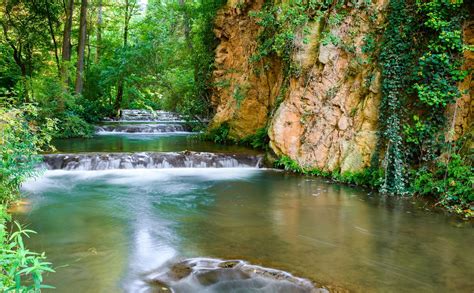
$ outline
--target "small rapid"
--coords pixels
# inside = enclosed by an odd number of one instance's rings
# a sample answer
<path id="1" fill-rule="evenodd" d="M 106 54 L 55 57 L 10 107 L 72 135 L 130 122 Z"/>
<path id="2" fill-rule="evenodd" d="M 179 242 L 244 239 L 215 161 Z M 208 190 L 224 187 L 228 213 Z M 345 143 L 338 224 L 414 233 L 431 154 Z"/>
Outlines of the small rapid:
<path id="1" fill-rule="evenodd" d="M 120 117 L 118 120 L 110 120 L 108 121 L 127 122 L 153 122 L 151 121 L 160 122 L 184 122 L 185 119 L 183 117 L 176 113 L 159 110 L 155 111 L 144 110 L 130 109 L 122 109 Z"/>
<path id="2" fill-rule="evenodd" d="M 172 123 L 144 124 L 120 124 L 116 123 L 118 124 L 96 126 L 95 128 L 96 134 L 100 135 L 109 134 L 119 134 L 123 133 L 136 134 L 159 134 L 170 133 L 177 134 L 181 133 L 186 134 L 191 134 L 191 127 L 185 124 Z"/>
<path id="3" fill-rule="evenodd" d="M 167 152 L 163 153 L 157 152 L 125 153 L 92 153 L 70 154 L 52 154 L 44 155 L 43 160 L 43 168 L 50 170 L 99 170 L 122 169 L 152 169 L 175 168 L 258 168 L 262 166 L 262 155 L 228 154 L 184 151 L 182 152 Z"/>

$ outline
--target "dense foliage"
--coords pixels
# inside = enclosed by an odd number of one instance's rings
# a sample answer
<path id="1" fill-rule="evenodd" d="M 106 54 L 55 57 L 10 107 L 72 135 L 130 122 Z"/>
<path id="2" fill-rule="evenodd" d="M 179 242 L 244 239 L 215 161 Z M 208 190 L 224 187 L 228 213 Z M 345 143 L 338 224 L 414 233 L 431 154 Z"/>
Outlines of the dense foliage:
<path id="1" fill-rule="evenodd" d="M 145 4 L 137 0 L 88 0 L 75 1 L 43 0 L 39 1 L 7 0 L 0 10 L 2 31 L 0 35 L 0 99 L 7 100 L 13 105 L 20 106 L 24 103 L 35 103 L 38 107 L 38 120 L 44 122 L 46 117 L 59 120 L 58 128 L 53 136 L 60 137 L 88 136 L 92 134 L 91 124 L 107 116 L 117 116 L 121 108 L 158 109 L 177 111 L 191 118 L 209 117 L 211 110 L 209 98 L 216 40 L 213 31 L 213 20 L 218 8 L 226 1 L 184 1 L 174 0 L 164 1 L 150 0 Z"/>
<path id="2" fill-rule="evenodd" d="M 12 108 L 4 105 L 0 110 L 0 135 L 1 133 L 0 148 L 1 159 L 0 164 L 0 201 L 5 204 L 16 198 L 21 183 L 29 177 L 35 175 L 35 166 L 39 160 L 38 153 L 48 146 L 51 139 L 51 134 L 54 130 L 55 126 L 55 121 L 48 118 L 44 125 L 37 125 L 34 119 L 38 116 L 37 111 L 35 107 L 28 105 L 22 108 Z"/>
<path id="3" fill-rule="evenodd" d="M 414 2 L 402 0 L 391 0 L 388 26 L 385 32 L 380 58 L 383 77 L 383 92 L 380 110 L 380 145 L 384 151 L 381 167 L 385 170 L 382 191 L 393 194 L 413 193 L 423 195 L 435 196 L 437 202 L 452 210 L 468 215 L 472 214 L 470 207 L 473 201 L 472 186 L 474 179 L 472 160 L 466 152 L 462 152 L 461 143 L 472 138 L 468 137 L 455 140 L 453 135 L 457 106 L 454 106 L 454 117 L 447 117 L 448 106 L 455 104 L 461 95 L 458 85 L 467 75 L 469 71 L 461 69 L 463 51 L 471 49 L 464 45 L 462 37 L 462 23 L 466 16 L 466 5 L 461 1 L 450 1 L 438 0 Z"/>
<path id="4" fill-rule="evenodd" d="M 1 271 L 0 276 L 0 291 L 5 292 L 11 291 L 20 292 L 35 292 L 48 286 L 42 285 L 42 274 L 46 272 L 53 272 L 50 263 L 46 262 L 44 254 L 40 254 L 29 251 L 22 240 L 34 231 L 23 229 L 17 222 L 12 222 L 10 216 L 6 213 L 6 208 L 10 203 L 18 198 L 20 185 L 28 178 L 37 174 L 36 165 L 39 161 L 38 153 L 48 147 L 54 127 L 54 120 L 47 118 L 44 125 L 36 125 L 37 112 L 36 108 L 30 105 L 19 108 L 14 108 L 3 104 L 0 110 L 0 132 L 1 136 L 0 147 L 1 158 L 0 165 L 0 264 Z"/>

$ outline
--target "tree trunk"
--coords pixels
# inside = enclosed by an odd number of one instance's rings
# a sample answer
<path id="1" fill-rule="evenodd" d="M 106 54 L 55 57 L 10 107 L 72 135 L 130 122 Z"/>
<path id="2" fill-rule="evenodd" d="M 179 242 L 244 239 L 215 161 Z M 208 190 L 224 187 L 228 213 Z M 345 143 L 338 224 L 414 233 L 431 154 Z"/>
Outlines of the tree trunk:
<path id="1" fill-rule="evenodd" d="M 123 47 L 126 48 L 128 44 L 128 39 L 129 23 L 133 12 L 133 8 L 131 5 L 130 0 L 125 0 L 125 11 L 124 26 L 123 43 Z M 123 98 L 124 88 L 124 81 L 123 77 L 120 77 L 118 82 L 117 93 L 114 108 L 117 118 L 120 114 L 120 110 Z M 134 6 L 135 2 L 133 2 Z"/>
<path id="2" fill-rule="evenodd" d="M 96 50 L 95 63 L 98 63 L 100 59 L 101 50 L 102 40 L 102 24 L 103 20 L 102 9 L 103 9 L 102 4 L 102 0 L 98 0 L 98 10 L 97 29 L 97 39 Z"/>
<path id="3" fill-rule="evenodd" d="M 63 36 L 62 51 L 62 55 L 61 74 L 65 93 L 66 91 L 67 93 L 70 82 L 69 77 L 69 64 L 68 64 L 71 59 L 71 35 L 73 15 L 74 0 L 68 0 L 67 5 L 65 8 L 66 20 L 64 27 Z"/>
<path id="4" fill-rule="evenodd" d="M 83 87 L 83 83 L 84 61 L 84 57 L 86 41 L 87 27 L 87 0 L 82 0 L 81 3 L 80 21 L 79 34 L 78 51 L 77 55 L 78 55 L 77 65 L 76 78 L 75 91 L 76 95 L 82 93 Z"/>
<path id="5" fill-rule="evenodd" d="M 24 97 L 26 103 L 30 102 L 29 96 L 28 85 L 28 79 L 27 74 L 28 76 L 27 65 L 22 56 L 23 47 L 20 41 L 17 47 L 14 42 L 9 38 L 8 31 L 7 23 L 3 21 L 0 21 L 5 39 L 8 45 L 12 48 L 13 52 L 13 57 L 15 62 L 20 69 L 21 73 L 22 81 L 24 89 Z M 7 11 L 6 15 L 9 22 L 10 20 L 10 14 Z"/>
<path id="6" fill-rule="evenodd" d="M 55 56 L 56 66 L 57 64 L 58 76 L 62 75 L 61 74 L 61 70 L 57 43 L 54 30 L 50 12 L 49 7 L 49 5 L 47 5 L 46 4 L 48 25 L 51 37 L 53 42 Z"/>
<path id="7" fill-rule="evenodd" d="M 189 15 L 186 9 L 185 0 L 179 0 L 179 4 L 183 11 L 183 22 L 185 39 L 188 47 L 192 53 L 193 47 L 191 35 L 191 23 Z"/>

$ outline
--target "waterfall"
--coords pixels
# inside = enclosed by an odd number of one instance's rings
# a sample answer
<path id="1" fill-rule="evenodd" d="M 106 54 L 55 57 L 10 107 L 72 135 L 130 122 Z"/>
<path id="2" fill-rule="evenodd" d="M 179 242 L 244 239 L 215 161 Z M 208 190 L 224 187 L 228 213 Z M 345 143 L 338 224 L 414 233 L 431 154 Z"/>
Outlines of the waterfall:
<path id="1" fill-rule="evenodd" d="M 184 124 L 178 124 L 175 123 L 171 124 L 123 124 L 103 125 L 95 127 L 97 134 L 106 134 L 125 133 L 142 134 L 165 133 L 188 133 L 192 130 L 188 125 Z"/>
<path id="2" fill-rule="evenodd" d="M 261 167 L 262 155 L 229 154 L 183 151 L 185 152 L 170 152 L 164 153 L 154 152 L 132 153 L 92 153 L 70 154 L 48 154 L 43 156 L 43 167 L 50 170 L 98 170 L 121 169 L 141 169 L 145 168 L 150 169 L 175 168 L 257 168 Z"/>
<path id="3" fill-rule="evenodd" d="M 149 121 L 170 122 L 184 122 L 184 118 L 176 113 L 164 111 L 135 110 L 131 109 L 122 110 L 120 119 L 117 121 L 124 121 L 122 122 L 131 121 L 135 122 L 142 121 Z"/>

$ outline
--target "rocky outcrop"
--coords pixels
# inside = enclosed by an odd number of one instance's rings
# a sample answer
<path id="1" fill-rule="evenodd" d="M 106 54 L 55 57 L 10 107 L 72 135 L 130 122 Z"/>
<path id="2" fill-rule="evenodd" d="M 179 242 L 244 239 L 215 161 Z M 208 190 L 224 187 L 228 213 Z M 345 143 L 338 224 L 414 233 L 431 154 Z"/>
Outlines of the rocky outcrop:
<path id="1" fill-rule="evenodd" d="M 216 35 L 220 42 L 216 52 L 216 69 L 214 73 L 215 89 L 212 100 L 216 109 L 216 114 L 211 124 L 211 128 L 227 123 L 231 138 L 241 139 L 262 127 L 268 127 L 271 148 L 277 156 L 285 155 L 297 161 L 301 166 L 321 169 L 327 171 L 358 171 L 369 165 L 377 143 L 376 131 L 378 126 L 379 108 L 381 97 L 381 74 L 376 60 L 377 50 L 385 27 L 389 0 L 361 1 L 347 1 L 345 5 L 339 8 L 337 21 L 328 21 L 336 10 L 328 9 L 320 20 L 312 21 L 305 25 L 306 35 L 295 37 L 292 62 L 300 69 L 287 80 L 284 76 L 284 65 L 278 58 L 264 59 L 262 64 L 249 61 L 258 48 L 258 37 L 262 29 L 248 12 L 262 10 L 263 0 L 230 2 L 219 12 L 216 22 Z M 462 98 L 446 112 L 456 138 L 472 130 L 473 103 L 472 96 L 472 75 L 459 85 L 464 92 Z M 469 45 L 473 42 L 473 23 L 469 22 L 464 25 L 464 38 Z M 473 57 L 472 52 L 466 52 L 464 68 L 472 68 Z M 331 35 L 330 41 L 325 37 Z"/>
<path id="2" fill-rule="evenodd" d="M 286 155 L 297 161 L 300 165 L 315 167 L 326 170 L 355 171 L 367 166 L 376 143 L 376 131 L 380 96 L 380 73 L 370 58 L 370 53 L 363 53 L 364 38 L 370 33 L 374 38 L 378 37 L 387 0 L 380 0 L 371 6 L 378 19 L 369 19 L 369 9 L 344 8 L 349 12 L 338 26 L 326 28 L 341 41 L 338 46 L 321 42 L 322 23 L 314 22 L 308 25 L 309 33 L 306 37 L 309 42 L 305 44 L 302 39 L 296 43 L 297 50 L 293 58 L 300 67 L 301 73 L 298 77 L 291 77 L 286 89 L 283 102 L 278 105 L 274 105 L 278 95 L 282 93 L 283 80 L 282 65 L 273 60 L 263 73 L 257 74 L 249 60 L 257 47 L 257 38 L 260 28 L 248 12 L 259 9 L 263 1 L 253 1 L 242 9 L 235 8 L 230 4 L 218 14 L 216 25 L 216 34 L 220 41 L 216 54 L 215 83 L 224 84 L 228 80 L 227 87 L 216 88 L 213 100 L 218 111 L 211 125 L 218 125 L 227 122 L 230 127 L 231 137 L 241 138 L 254 133 L 256 129 L 265 126 L 269 118 L 270 147 L 278 155 Z M 231 96 L 238 91 L 239 86 L 246 89 L 245 98 L 241 101 Z"/>
<path id="3" fill-rule="evenodd" d="M 216 51 L 215 65 L 216 69 L 213 74 L 214 86 L 214 92 L 212 96 L 212 102 L 217 111 L 210 126 L 215 127 L 224 123 L 228 123 L 231 129 L 230 136 L 236 138 L 241 138 L 254 133 L 258 129 L 265 126 L 269 116 L 269 112 L 274 103 L 279 91 L 282 80 L 281 67 L 280 61 L 276 60 L 268 64 L 267 70 L 259 72 L 258 65 L 250 60 L 257 48 L 257 38 L 261 28 L 256 23 L 256 19 L 249 15 L 249 11 L 261 10 L 264 0 L 246 1 L 230 1 L 225 9 L 221 9 L 216 17 L 215 28 L 215 33 L 219 41 Z"/>
<path id="4" fill-rule="evenodd" d="M 452 138 L 456 139 L 465 134 L 473 131 L 474 115 L 474 98 L 473 100 L 474 92 L 474 81 L 472 71 L 459 86 L 463 96 L 457 100 L 456 104 L 449 107 L 447 115 L 452 124 L 450 134 L 454 134 Z M 463 38 L 466 45 L 470 46 L 474 46 L 474 21 L 470 20 L 465 23 L 463 29 Z M 463 69 L 468 70 L 474 68 L 474 51 L 466 50 L 464 54 L 464 58 Z"/>
<path id="5" fill-rule="evenodd" d="M 367 9 L 351 9 L 339 26 L 329 28 L 331 34 L 341 41 L 338 46 L 331 43 L 327 44 L 315 41 L 297 51 L 294 60 L 301 60 L 302 70 L 306 76 L 291 79 L 287 96 L 274 115 L 269 128 L 270 145 L 277 155 L 287 155 L 303 166 L 308 166 L 330 171 L 334 170 L 351 171 L 359 170 L 368 165 L 376 143 L 376 133 L 380 95 L 380 72 L 370 58 L 370 52 L 363 53 L 364 38 L 371 33 L 375 39 L 379 34 L 377 29 L 383 21 L 382 16 L 386 1 L 378 1 L 374 4 L 380 19 L 370 22 Z M 308 40 L 321 40 L 319 23 L 314 23 Z"/>

